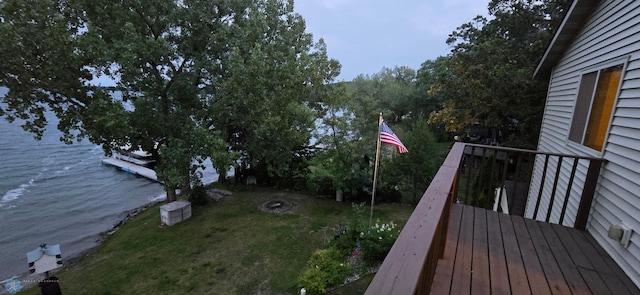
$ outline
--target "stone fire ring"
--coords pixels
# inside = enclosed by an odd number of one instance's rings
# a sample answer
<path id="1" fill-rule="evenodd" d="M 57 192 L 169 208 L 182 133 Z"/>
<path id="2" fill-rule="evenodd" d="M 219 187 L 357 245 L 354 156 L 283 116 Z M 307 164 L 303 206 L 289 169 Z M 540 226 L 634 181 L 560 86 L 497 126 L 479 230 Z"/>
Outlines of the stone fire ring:
<path id="1" fill-rule="evenodd" d="M 291 202 L 286 200 L 278 199 L 280 200 L 271 200 L 260 205 L 259 209 L 264 212 L 269 213 L 283 213 L 289 211 L 295 205 Z"/>

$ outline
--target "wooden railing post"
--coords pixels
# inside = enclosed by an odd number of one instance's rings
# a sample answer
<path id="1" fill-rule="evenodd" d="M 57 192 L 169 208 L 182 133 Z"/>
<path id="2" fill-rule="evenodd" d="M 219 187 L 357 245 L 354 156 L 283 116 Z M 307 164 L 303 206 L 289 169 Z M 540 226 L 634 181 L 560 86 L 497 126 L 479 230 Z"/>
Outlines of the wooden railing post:
<path id="1" fill-rule="evenodd" d="M 592 202 L 595 192 L 601 167 L 603 160 L 590 160 L 589 168 L 586 175 L 584 187 L 582 193 L 581 198 L 574 225 L 574 228 L 581 230 L 585 230 L 591 207 Z"/>

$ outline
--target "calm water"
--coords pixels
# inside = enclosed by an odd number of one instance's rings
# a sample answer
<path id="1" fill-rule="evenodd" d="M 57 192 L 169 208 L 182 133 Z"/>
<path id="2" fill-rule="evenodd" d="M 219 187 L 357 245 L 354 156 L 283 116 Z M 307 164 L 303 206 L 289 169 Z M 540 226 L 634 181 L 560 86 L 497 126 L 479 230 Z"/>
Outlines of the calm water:
<path id="1" fill-rule="evenodd" d="M 151 202 L 164 198 L 164 192 L 161 185 L 140 177 L 122 172 L 114 168 L 101 164 L 100 160 L 103 156 L 102 148 L 86 141 L 67 145 L 59 141 L 60 132 L 51 124 L 41 141 L 36 141 L 30 133 L 22 130 L 17 123 L 10 124 L 0 116 L 0 281 L 28 271 L 26 253 L 37 248 L 41 243 L 60 244 L 64 259 L 78 254 L 96 245 L 100 233 L 110 229 L 126 216 L 126 212 Z M 205 169 L 204 183 L 217 179 L 217 175 L 210 169 Z M 0 88 L 0 98 L 7 90 Z"/>

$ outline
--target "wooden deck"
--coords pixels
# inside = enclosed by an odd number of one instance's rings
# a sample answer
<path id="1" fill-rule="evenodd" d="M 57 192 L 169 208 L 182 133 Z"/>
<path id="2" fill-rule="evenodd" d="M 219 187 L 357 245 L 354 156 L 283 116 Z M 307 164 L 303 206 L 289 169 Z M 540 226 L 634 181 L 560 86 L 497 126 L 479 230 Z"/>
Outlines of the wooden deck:
<path id="1" fill-rule="evenodd" d="M 518 216 L 504 214 L 459 204 L 453 204 L 443 259 L 439 259 L 431 287 L 431 294 L 617 294 L 640 294 L 640 291 L 616 264 L 587 232 L 549 223 L 540 222 Z"/>

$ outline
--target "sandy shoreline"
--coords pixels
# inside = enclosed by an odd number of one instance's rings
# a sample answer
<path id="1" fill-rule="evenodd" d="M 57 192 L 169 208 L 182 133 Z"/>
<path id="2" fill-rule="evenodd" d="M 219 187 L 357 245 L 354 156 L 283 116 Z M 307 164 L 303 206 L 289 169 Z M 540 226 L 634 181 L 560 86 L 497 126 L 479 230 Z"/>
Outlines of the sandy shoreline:
<path id="1" fill-rule="evenodd" d="M 91 246 L 79 252 L 63 258 L 63 265 L 62 269 L 69 267 L 75 264 L 88 254 L 94 251 L 105 241 L 106 237 L 114 233 L 123 225 L 134 217 L 159 203 L 164 202 L 164 200 L 157 200 L 127 211 L 125 216 L 111 228 L 100 233 L 85 238 L 90 238 L 96 242 Z M 20 281 L 20 285 L 25 289 L 35 285 L 40 281 L 45 280 L 45 274 L 32 275 L 27 272 L 1 280 L 0 283 L 0 295 L 11 294 L 5 288 L 6 282 L 9 280 L 16 280 Z M 55 277 L 56 270 L 50 274 Z M 64 285 L 61 281 L 61 287 Z"/>

